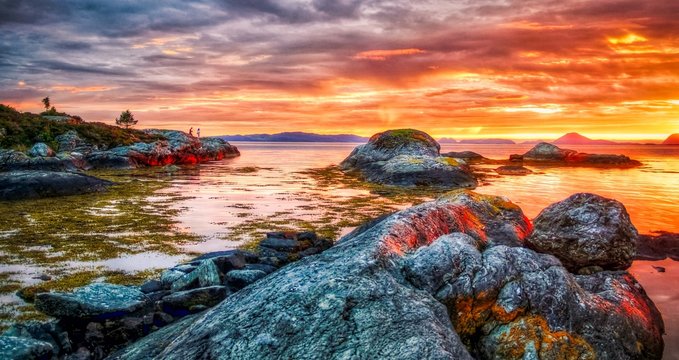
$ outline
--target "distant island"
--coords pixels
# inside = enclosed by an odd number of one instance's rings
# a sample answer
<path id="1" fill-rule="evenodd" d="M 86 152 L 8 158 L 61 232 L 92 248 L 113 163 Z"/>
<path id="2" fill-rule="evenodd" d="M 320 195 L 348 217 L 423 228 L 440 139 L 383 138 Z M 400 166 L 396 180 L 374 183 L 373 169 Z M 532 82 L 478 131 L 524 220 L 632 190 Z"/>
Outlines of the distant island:
<path id="1" fill-rule="evenodd" d="M 361 143 L 367 142 L 369 138 L 356 135 L 348 134 L 327 135 L 323 134 L 318 134 L 303 132 L 281 132 L 283 133 L 269 134 L 232 135 L 217 136 L 220 138 L 227 141 L 240 141 L 263 142 L 338 142 Z"/>
<path id="2" fill-rule="evenodd" d="M 367 143 L 370 138 L 352 134 L 318 134 L 306 132 L 283 132 L 273 134 L 252 134 L 222 135 L 216 137 L 228 141 L 257 142 L 326 142 L 349 143 Z M 651 145 L 660 143 L 658 142 L 619 142 L 601 139 L 593 139 L 575 132 L 570 132 L 552 141 L 546 141 L 556 145 L 586 146 L 589 145 L 629 145 L 644 144 Z M 456 140 L 449 137 L 443 137 L 438 139 L 439 144 L 496 145 L 511 145 L 518 144 L 514 140 L 499 138 L 485 138 Z M 672 134 L 661 144 L 665 145 L 679 145 L 679 134 Z M 518 143 L 522 145 L 533 145 L 544 141 L 542 140 L 526 140 Z"/>
<path id="3" fill-rule="evenodd" d="M 559 145 L 614 145 L 618 143 L 608 140 L 595 140 L 574 132 L 566 134 L 552 142 L 552 144 Z"/>
<path id="4" fill-rule="evenodd" d="M 462 140 L 458 143 L 463 144 L 515 144 L 514 140 L 504 139 L 493 138 L 489 138 L 487 139 L 468 139 Z"/>
<path id="5" fill-rule="evenodd" d="M 662 145 L 679 145 L 679 133 L 674 133 L 676 134 L 671 134 L 667 139 L 663 141 Z"/>

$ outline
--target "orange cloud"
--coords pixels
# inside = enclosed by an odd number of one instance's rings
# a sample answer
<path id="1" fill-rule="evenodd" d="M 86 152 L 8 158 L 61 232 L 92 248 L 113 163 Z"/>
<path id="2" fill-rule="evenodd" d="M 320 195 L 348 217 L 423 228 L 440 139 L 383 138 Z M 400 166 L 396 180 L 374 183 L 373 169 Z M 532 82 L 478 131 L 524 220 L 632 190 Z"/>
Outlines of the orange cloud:
<path id="1" fill-rule="evenodd" d="M 378 50 L 372 50 L 360 52 L 354 55 L 353 59 L 362 60 L 384 61 L 388 58 L 396 56 L 413 55 L 418 54 L 425 53 L 425 51 L 420 49 L 414 48 L 408 48 L 404 49 Z"/>

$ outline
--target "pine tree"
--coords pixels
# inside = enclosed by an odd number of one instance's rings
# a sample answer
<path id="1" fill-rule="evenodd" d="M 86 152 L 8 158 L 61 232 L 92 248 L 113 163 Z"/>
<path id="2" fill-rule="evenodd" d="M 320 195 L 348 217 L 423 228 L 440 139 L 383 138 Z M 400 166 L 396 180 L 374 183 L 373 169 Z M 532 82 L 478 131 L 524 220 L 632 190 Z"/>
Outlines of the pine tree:
<path id="1" fill-rule="evenodd" d="M 136 125 L 138 121 L 134 119 L 134 117 L 130 111 L 126 110 L 126 111 L 122 112 L 120 116 L 116 119 L 116 125 L 125 127 L 127 129 L 132 126 Z"/>

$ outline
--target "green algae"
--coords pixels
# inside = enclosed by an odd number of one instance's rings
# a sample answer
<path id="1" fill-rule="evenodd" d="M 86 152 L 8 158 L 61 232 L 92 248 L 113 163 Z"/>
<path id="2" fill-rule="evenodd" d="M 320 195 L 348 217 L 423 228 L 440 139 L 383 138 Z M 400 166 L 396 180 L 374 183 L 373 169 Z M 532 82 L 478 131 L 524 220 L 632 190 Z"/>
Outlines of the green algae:
<path id="1" fill-rule="evenodd" d="M 175 192 L 157 192 L 169 186 L 162 168 L 124 171 L 97 171 L 89 174 L 117 183 L 106 192 L 64 197 L 6 202 L 0 202 L 0 206 L 3 210 L 0 219 L 0 263 L 8 265 L 34 267 L 53 279 L 20 289 L 21 283 L 12 279 L 10 273 L 0 273 L 0 293 L 10 294 L 18 290 L 21 297 L 30 300 L 38 292 L 54 290 L 64 291 L 73 289 L 99 279 L 122 284 L 138 283 L 150 276 L 153 272 L 128 273 L 100 268 L 84 270 L 78 265 L 116 258 L 121 256 L 152 251 L 170 255 L 183 253 L 179 245 L 199 241 L 199 236 L 179 230 L 176 217 L 181 210 L 173 207 L 176 202 L 188 198 Z M 7 304 L 8 311 L 22 318 L 38 318 L 29 305 Z"/>

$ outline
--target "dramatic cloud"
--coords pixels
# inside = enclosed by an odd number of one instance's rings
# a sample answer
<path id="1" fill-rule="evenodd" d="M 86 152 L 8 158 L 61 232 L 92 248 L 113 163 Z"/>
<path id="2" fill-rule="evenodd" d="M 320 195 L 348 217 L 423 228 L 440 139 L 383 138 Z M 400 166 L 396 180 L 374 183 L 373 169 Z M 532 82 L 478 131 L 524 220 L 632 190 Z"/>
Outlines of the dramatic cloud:
<path id="1" fill-rule="evenodd" d="M 160 1 L 44 0 L 24 1 L 0 0 L 0 101 L 27 111 L 39 111 L 41 98 L 49 95 L 58 109 L 82 115 L 85 119 L 110 122 L 122 110 L 130 108 L 144 127 L 184 128 L 189 124 L 201 127 L 206 134 L 268 132 L 300 130 L 334 133 L 350 132 L 367 135 L 386 128 L 416 126 L 437 136 L 470 137 L 550 138 L 572 130 L 594 136 L 618 138 L 661 138 L 679 128 L 679 2 L 659 0 L 540 1 L 536 0 L 477 1 L 335 0 L 240 0 Z"/>

